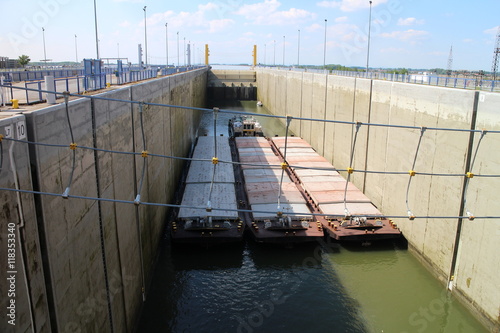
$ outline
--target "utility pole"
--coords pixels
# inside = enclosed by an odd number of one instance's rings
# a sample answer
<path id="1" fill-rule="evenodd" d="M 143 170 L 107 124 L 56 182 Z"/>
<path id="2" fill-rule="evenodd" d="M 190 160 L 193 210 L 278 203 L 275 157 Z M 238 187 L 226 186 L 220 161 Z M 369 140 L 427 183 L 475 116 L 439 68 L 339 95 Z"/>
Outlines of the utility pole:
<path id="1" fill-rule="evenodd" d="M 450 77 L 452 73 L 453 61 L 453 49 L 451 45 L 448 61 L 447 70 L 447 76 Z"/>
<path id="2" fill-rule="evenodd" d="M 324 54 L 323 69 L 327 68 L 326 67 L 326 55 L 327 33 L 327 19 L 325 19 L 325 28 L 324 45 Z"/>
<path id="3" fill-rule="evenodd" d="M 166 63 L 167 69 L 169 65 L 168 48 L 168 23 L 165 23 L 166 33 Z"/>
<path id="4" fill-rule="evenodd" d="M 496 40 L 493 57 L 492 72 L 493 76 L 493 80 L 496 80 L 496 76 L 498 69 L 498 68 L 500 61 L 500 26 L 499 26 L 496 38 Z"/>
<path id="5" fill-rule="evenodd" d="M 299 67 L 300 63 L 300 28 L 298 31 L 298 44 L 297 59 L 297 67 Z"/>

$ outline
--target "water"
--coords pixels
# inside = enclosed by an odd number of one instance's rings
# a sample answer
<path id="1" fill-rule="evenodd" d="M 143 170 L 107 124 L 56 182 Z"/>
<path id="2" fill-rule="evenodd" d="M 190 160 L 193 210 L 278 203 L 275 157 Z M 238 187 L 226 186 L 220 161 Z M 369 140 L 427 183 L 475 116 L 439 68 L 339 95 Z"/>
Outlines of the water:
<path id="1" fill-rule="evenodd" d="M 229 119 L 234 115 L 229 113 L 219 113 L 217 117 L 217 126 L 214 132 L 214 128 L 213 111 L 206 111 L 203 116 L 200 125 L 198 133 L 201 135 L 208 135 L 212 136 L 216 131 L 217 136 L 222 134 L 226 136 L 228 135 L 228 128 L 227 126 Z M 257 107 L 256 101 L 224 101 L 222 102 L 216 102 L 209 108 L 217 107 L 223 110 L 232 110 L 242 112 L 248 112 L 266 114 L 270 114 L 269 110 L 265 106 L 261 107 Z M 285 136 L 286 130 L 282 121 L 278 118 L 274 118 L 262 116 L 256 116 L 256 118 L 263 127 L 264 135 L 270 137 L 277 135 L 280 136 Z M 293 135 L 295 134 L 289 130 L 289 135 Z"/>
<path id="2" fill-rule="evenodd" d="M 469 333 L 486 331 L 454 298 L 449 296 L 437 280 L 433 278 L 407 250 L 404 242 L 394 242 L 368 247 L 341 245 L 324 241 L 292 248 L 256 244 L 249 240 L 240 245 L 210 249 L 172 246 L 165 235 L 144 309 L 138 332 L 353 332 L 414 332 Z M 284 135 L 284 129 L 277 119 L 263 118 L 264 127 L 269 131 L 266 135 Z M 216 105 L 221 108 L 265 112 L 265 108 L 257 108 L 254 101 L 232 104 Z M 207 112 L 200 127 L 200 133 L 213 134 L 213 117 Z M 230 117 L 221 113 L 215 133 L 227 135 L 227 123 L 222 122 Z"/>

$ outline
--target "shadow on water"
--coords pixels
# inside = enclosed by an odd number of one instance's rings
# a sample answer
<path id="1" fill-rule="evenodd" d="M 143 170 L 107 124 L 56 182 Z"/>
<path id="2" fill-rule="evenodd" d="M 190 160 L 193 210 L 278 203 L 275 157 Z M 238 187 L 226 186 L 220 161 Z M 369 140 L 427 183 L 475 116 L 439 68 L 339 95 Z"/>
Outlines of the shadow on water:
<path id="1" fill-rule="evenodd" d="M 366 332 L 365 325 L 359 314 L 359 306 L 355 300 L 347 295 L 334 271 L 324 268 L 324 259 L 325 247 L 320 243 L 305 244 L 291 248 L 285 248 L 281 246 L 269 246 L 246 241 L 240 246 L 225 246 L 209 249 L 194 247 L 172 247 L 167 238 L 162 243 L 161 251 L 137 332 L 345 332 Z"/>
<path id="2" fill-rule="evenodd" d="M 218 246 L 209 248 L 195 245 L 187 245 L 179 244 L 173 245 L 170 254 L 172 263 L 175 271 L 206 270 L 213 270 L 235 268 L 240 268 L 242 264 L 244 247 L 243 243 L 239 243 L 235 244 L 225 244 Z"/>

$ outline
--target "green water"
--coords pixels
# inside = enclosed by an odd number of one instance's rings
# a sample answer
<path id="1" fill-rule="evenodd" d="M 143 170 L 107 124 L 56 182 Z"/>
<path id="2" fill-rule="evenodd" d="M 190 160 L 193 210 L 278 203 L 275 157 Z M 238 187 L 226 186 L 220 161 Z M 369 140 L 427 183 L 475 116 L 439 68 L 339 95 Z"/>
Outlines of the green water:
<path id="1" fill-rule="evenodd" d="M 449 295 L 444 287 L 408 252 L 405 242 L 391 242 L 364 247 L 357 245 L 342 245 L 325 240 L 317 243 L 287 248 L 257 244 L 249 239 L 238 245 L 213 248 L 181 247 L 172 246 L 167 233 L 161 247 L 158 261 L 137 332 L 296 332 L 411 333 L 415 332 L 464 333 L 487 332 L 455 298 Z M 259 117 L 267 136 L 284 135 L 283 125 L 276 119 Z M 257 108 L 255 102 L 213 105 L 222 109 L 231 108 L 237 111 L 266 112 L 266 108 Z M 212 113 L 206 112 L 200 126 L 200 133 L 214 135 Z M 220 114 L 215 135 L 227 134 L 227 121 L 231 115 Z"/>
<path id="2" fill-rule="evenodd" d="M 417 261 L 415 257 L 404 248 L 379 246 L 365 247 L 341 247 L 339 253 L 333 254 L 326 254 L 326 258 L 349 295 L 357 301 L 361 312 L 367 324 L 367 329 L 371 332 L 444 332 L 454 333 L 461 332 L 487 332 L 455 298 L 451 296 L 441 284 Z"/>

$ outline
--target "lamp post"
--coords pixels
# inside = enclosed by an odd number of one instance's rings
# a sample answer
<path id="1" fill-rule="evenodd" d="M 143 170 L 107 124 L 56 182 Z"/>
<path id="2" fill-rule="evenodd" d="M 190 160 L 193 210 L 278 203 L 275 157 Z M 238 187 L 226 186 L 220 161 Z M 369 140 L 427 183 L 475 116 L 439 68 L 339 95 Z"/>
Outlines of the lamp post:
<path id="1" fill-rule="evenodd" d="M 283 36 L 283 66 L 285 66 L 285 44 L 286 44 L 285 40 L 285 36 Z"/>
<path id="2" fill-rule="evenodd" d="M 117 58 L 120 59 L 120 50 L 119 43 L 117 43 Z"/>
<path id="3" fill-rule="evenodd" d="M 177 32 L 177 57 L 178 59 L 177 64 L 178 62 L 177 67 L 179 67 L 180 58 L 179 49 L 179 32 Z"/>
<path id="4" fill-rule="evenodd" d="M 99 54 L 99 47 L 98 30 L 97 17 L 96 4 L 96 0 L 94 0 L 94 9 L 95 25 L 95 29 L 96 49 L 97 59 L 100 59 Z"/>
<path id="5" fill-rule="evenodd" d="M 45 40 L 45 36 L 44 32 L 45 30 L 42 26 L 42 36 L 43 40 L 44 56 L 44 61 L 45 67 L 47 67 L 47 63 L 46 50 Z"/>
<path id="6" fill-rule="evenodd" d="M 275 66 L 276 62 L 275 62 L 276 46 L 276 40 L 273 40 L 274 45 L 273 58 L 273 66 Z"/>
<path id="7" fill-rule="evenodd" d="M 298 31 L 298 44 L 297 59 L 297 67 L 299 67 L 300 61 L 300 28 Z"/>
<path id="8" fill-rule="evenodd" d="M 165 23 L 166 33 L 166 62 L 167 68 L 169 64 L 168 53 L 168 23 Z"/>
<path id="9" fill-rule="evenodd" d="M 76 34 L 74 35 L 75 39 L 75 60 L 77 64 L 78 62 L 78 56 L 77 41 L 77 36 Z"/>
<path id="10" fill-rule="evenodd" d="M 326 66 L 326 51 L 327 35 L 327 19 L 325 19 L 325 28 L 324 45 L 324 56 L 323 67 L 325 70 Z"/>
<path id="11" fill-rule="evenodd" d="M 367 76 L 368 78 L 369 67 L 369 63 L 370 47 L 371 29 L 371 21 L 372 5 L 372 1 L 369 1 L 370 8 L 369 19 L 369 27 L 368 38 L 367 55 L 367 61 L 366 70 Z"/>
<path id="12" fill-rule="evenodd" d="M 266 56 L 267 50 L 267 45 L 265 42 L 264 47 L 264 65 L 266 65 L 267 60 L 266 58 L 267 54 Z"/>
<path id="13" fill-rule="evenodd" d="M 186 66 L 186 39 L 184 36 L 183 41 L 183 52 L 184 62 L 184 66 Z"/>
<path id="14" fill-rule="evenodd" d="M 144 15 L 144 20 L 145 30 L 144 28 L 145 34 L 145 60 L 146 68 L 148 65 L 148 54 L 147 37 L 147 25 L 146 18 L 147 12 L 146 10 L 147 6 L 145 6 L 143 7 Z"/>

